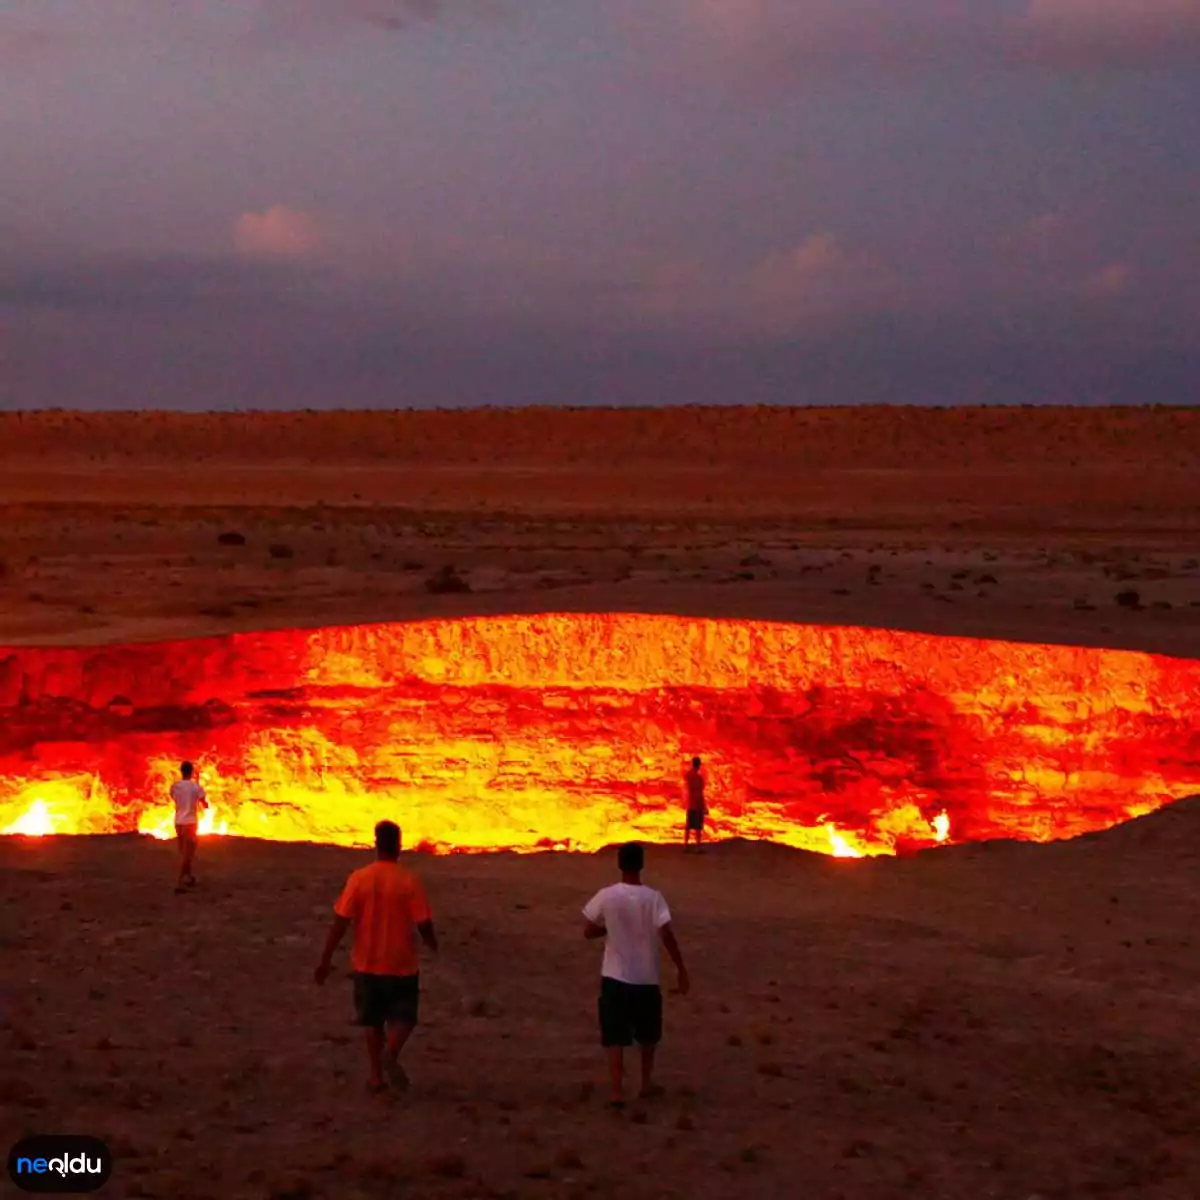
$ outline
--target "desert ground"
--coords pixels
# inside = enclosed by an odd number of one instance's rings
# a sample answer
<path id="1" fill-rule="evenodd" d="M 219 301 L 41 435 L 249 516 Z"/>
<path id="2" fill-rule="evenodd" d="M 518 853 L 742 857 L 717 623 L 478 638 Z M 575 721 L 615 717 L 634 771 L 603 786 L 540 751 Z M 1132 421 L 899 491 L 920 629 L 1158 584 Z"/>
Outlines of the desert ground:
<path id="1" fill-rule="evenodd" d="M 148 640 L 252 628 L 361 622 L 489 612 L 625 610 L 885 626 L 925 631 L 1148 650 L 1190 656 L 1200 651 L 1200 409 L 746 409 L 179 416 L 175 414 L 0 414 L 0 644 Z M 447 565 L 470 591 L 430 592 Z"/>
<path id="2" fill-rule="evenodd" d="M 690 1197 L 1193 1198 L 1200 1194 L 1197 910 L 1200 809 L 1190 800 L 1117 830 L 1054 846 L 958 846 L 900 860 L 838 861 L 736 842 L 684 859 L 677 847 L 651 848 L 648 880 L 666 891 L 694 980 L 691 995 L 668 997 L 662 1098 L 615 1115 L 604 1110 L 593 1016 L 599 949 L 580 938 L 580 905 L 615 872 L 612 854 L 410 858 L 428 883 L 444 946 L 425 969 L 424 1023 L 408 1052 L 413 1089 L 401 1098 L 368 1097 L 346 982 L 310 980 L 336 891 L 363 854 L 343 849 L 207 840 L 198 892 L 174 896 L 172 847 L 142 839 L 0 839 L 0 1138 L 68 1129 L 108 1138 L 119 1165 L 105 1195 L 258 1200 L 313 1197 Z M 1197 656 L 1200 642 L 1200 409 L 512 411 L 214 416 L 0 414 L 0 646 L 158 639 L 249 629 L 503 612 L 624 610 L 851 624 Z"/>
<path id="3" fill-rule="evenodd" d="M 119 1164 L 107 1195 L 176 1198 L 429 1197 L 768 1197 L 875 1198 L 1194 1197 L 1199 1194 L 1200 946 L 1195 933 L 1200 810 L 1189 802 L 1112 832 L 1057 846 L 963 846 L 902 861 L 840 861 L 741 843 L 685 858 L 677 848 L 651 848 L 647 880 L 665 889 L 694 982 L 688 997 L 667 995 L 661 1098 L 616 1114 L 606 1111 L 593 1007 L 600 950 L 581 938 L 581 903 L 615 875 L 611 854 L 412 858 L 427 883 L 444 944 L 424 969 L 423 1024 L 406 1052 L 412 1089 L 398 1098 L 370 1096 L 347 983 L 338 976 L 318 990 L 311 979 L 337 889 L 364 855 L 342 849 L 215 841 L 204 845 L 201 889 L 181 898 L 172 894 L 172 846 L 129 837 L 0 846 L 6 997 L 0 1079 L 3 1133 L 77 1129 L 107 1138 Z"/>

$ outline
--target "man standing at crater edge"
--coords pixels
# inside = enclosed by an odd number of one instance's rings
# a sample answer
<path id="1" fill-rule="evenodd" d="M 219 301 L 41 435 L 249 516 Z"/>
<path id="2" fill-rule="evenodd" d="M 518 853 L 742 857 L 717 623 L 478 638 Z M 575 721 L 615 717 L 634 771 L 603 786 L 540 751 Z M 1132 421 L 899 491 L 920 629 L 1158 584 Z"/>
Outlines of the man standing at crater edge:
<path id="1" fill-rule="evenodd" d="M 175 805 L 175 825 L 180 857 L 180 869 L 175 894 L 181 894 L 196 884 L 193 868 L 198 842 L 198 812 L 207 806 L 207 799 L 204 789 L 194 777 L 194 765 L 190 762 L 182 762 L 180 770 L 181 778 L 170 787 L 170 796 Z"/>
<path id="2" fill-rule="evenodd" d="M 705 818 L 707 810 L 705 794 L 705 781 L 700 757 L 693 757 L 690 769 L 684 774 L 686 811 L 684 842 L 684 852 L 688 853 L 691 834 L 695 834 L 696 842 L 695 851 L 701 853 Z"/>

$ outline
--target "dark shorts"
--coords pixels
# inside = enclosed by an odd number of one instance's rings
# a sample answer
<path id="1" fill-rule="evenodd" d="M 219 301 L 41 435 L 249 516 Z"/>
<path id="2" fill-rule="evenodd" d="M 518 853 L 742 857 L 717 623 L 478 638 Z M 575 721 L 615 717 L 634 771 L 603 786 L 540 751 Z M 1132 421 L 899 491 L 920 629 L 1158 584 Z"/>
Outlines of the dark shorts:
<path id="1" fill-rule="evenodd" d="M 686 819 L 686 828 L 689 830 L 703 830 L 705 815 L 704 810 L 694 809 L 688 809 Z"/>
<path id="2" fill-rule="evenodd" d="M 357 1024 L 364 1027 L 380 1028 L 389 1023 L 417 1026 L 418 1020 L 419 996 L 419 975 L 399 976 L 356 973 L 354 977 L 353 990 Z"/>
<path id="3" fill-rule="evenodd" d="M 602 1046 L 606 1047 L 638 1045 L 658 1045 L 662 1036 L 662 994 L 659 985 L 635 985 L 602 976 L 598 1007 Z"/>
<path id="4" fill-rule="evenodd" d="M 180 843 L 190 843 L 194 844 L 198 841 L 197 824 L 192 824 L 188 825 L 175 825 L 177 838 Z"/>

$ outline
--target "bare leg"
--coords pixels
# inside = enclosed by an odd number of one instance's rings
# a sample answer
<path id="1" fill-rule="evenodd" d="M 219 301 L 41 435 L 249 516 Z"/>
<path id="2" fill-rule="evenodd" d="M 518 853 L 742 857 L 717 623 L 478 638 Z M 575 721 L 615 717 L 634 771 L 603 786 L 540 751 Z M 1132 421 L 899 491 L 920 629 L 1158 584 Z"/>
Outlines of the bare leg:
<path id="1" fill-rule="evenodd" d="M 640 1094 L 643 1099 L 655 1095 L 659 1092 L 653 1081 L 653 1072 L 657 1045 L 641 1045 L 641 1087 Z"/>
<path id="2" fill-rule="evenodd" d="M 364 1030 L 370 1070 L 368 1085 L 372 1090 L 381 1090 L 384 1086 L 382 1063 L 382 1056 L 384 1045 L 384 1033 L 382 1028 L 369 1027 Z"/>
<path id="3" fill-rule="evenodd" d="M 388 1035 L 382 1058 L 382 1066 L 392 1086 L 398 1089 L 407 1088 L 409 1081 L 407 1075 L 399 1061 L 401 1051 L 411 1035 L 414 1027 L 406 1024 L 394 1023 L 388 1027 Z"/>
<path id="4" fill-rule="evenodd" d="M 180 858 L 180 866 L 177 884 L 177 890 L 182 890 L 191 874 L 191 861 L 192 857 L 190 837 L 183 833 L 177 833 L 177 841 Z"/>
<path id="5" fill-rule="evenodd" d="M 610 1102 L 617 1104 L 623 1103 L 623 1048 L 619 1046 L 608 1047 L 608 1053 L 610 1077 Z"/>

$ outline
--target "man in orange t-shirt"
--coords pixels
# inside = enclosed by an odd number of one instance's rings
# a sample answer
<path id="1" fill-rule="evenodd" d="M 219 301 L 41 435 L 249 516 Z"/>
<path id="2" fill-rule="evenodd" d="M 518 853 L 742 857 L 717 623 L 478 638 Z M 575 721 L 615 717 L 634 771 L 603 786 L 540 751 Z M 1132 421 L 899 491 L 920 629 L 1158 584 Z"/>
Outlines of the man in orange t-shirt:
<path id="1" fill-rule="evenodd" d="M 353 926 L 352 966 L 357 1023 L 365 1029 L 370 1068 L 369 1089 L 376 1092 L 385 1091 L 384 1073 L 398 1089 L 407 1085 L 407 1077 L 399 1063 L 399 1054 L 417 1024 L 419 995 L 419 952 L 416 933 L 433 953 L 438 949 L 430 908 L 421 881 L 398 864 L 402 834 L 395 822 L 381 821 L 375 828 L 376 863 L 352 872 L 338 901 L 322 958 L 315 971 L 315 982 L 323 984 L 331 972 L 332 955 L 349 927 Z"/>

